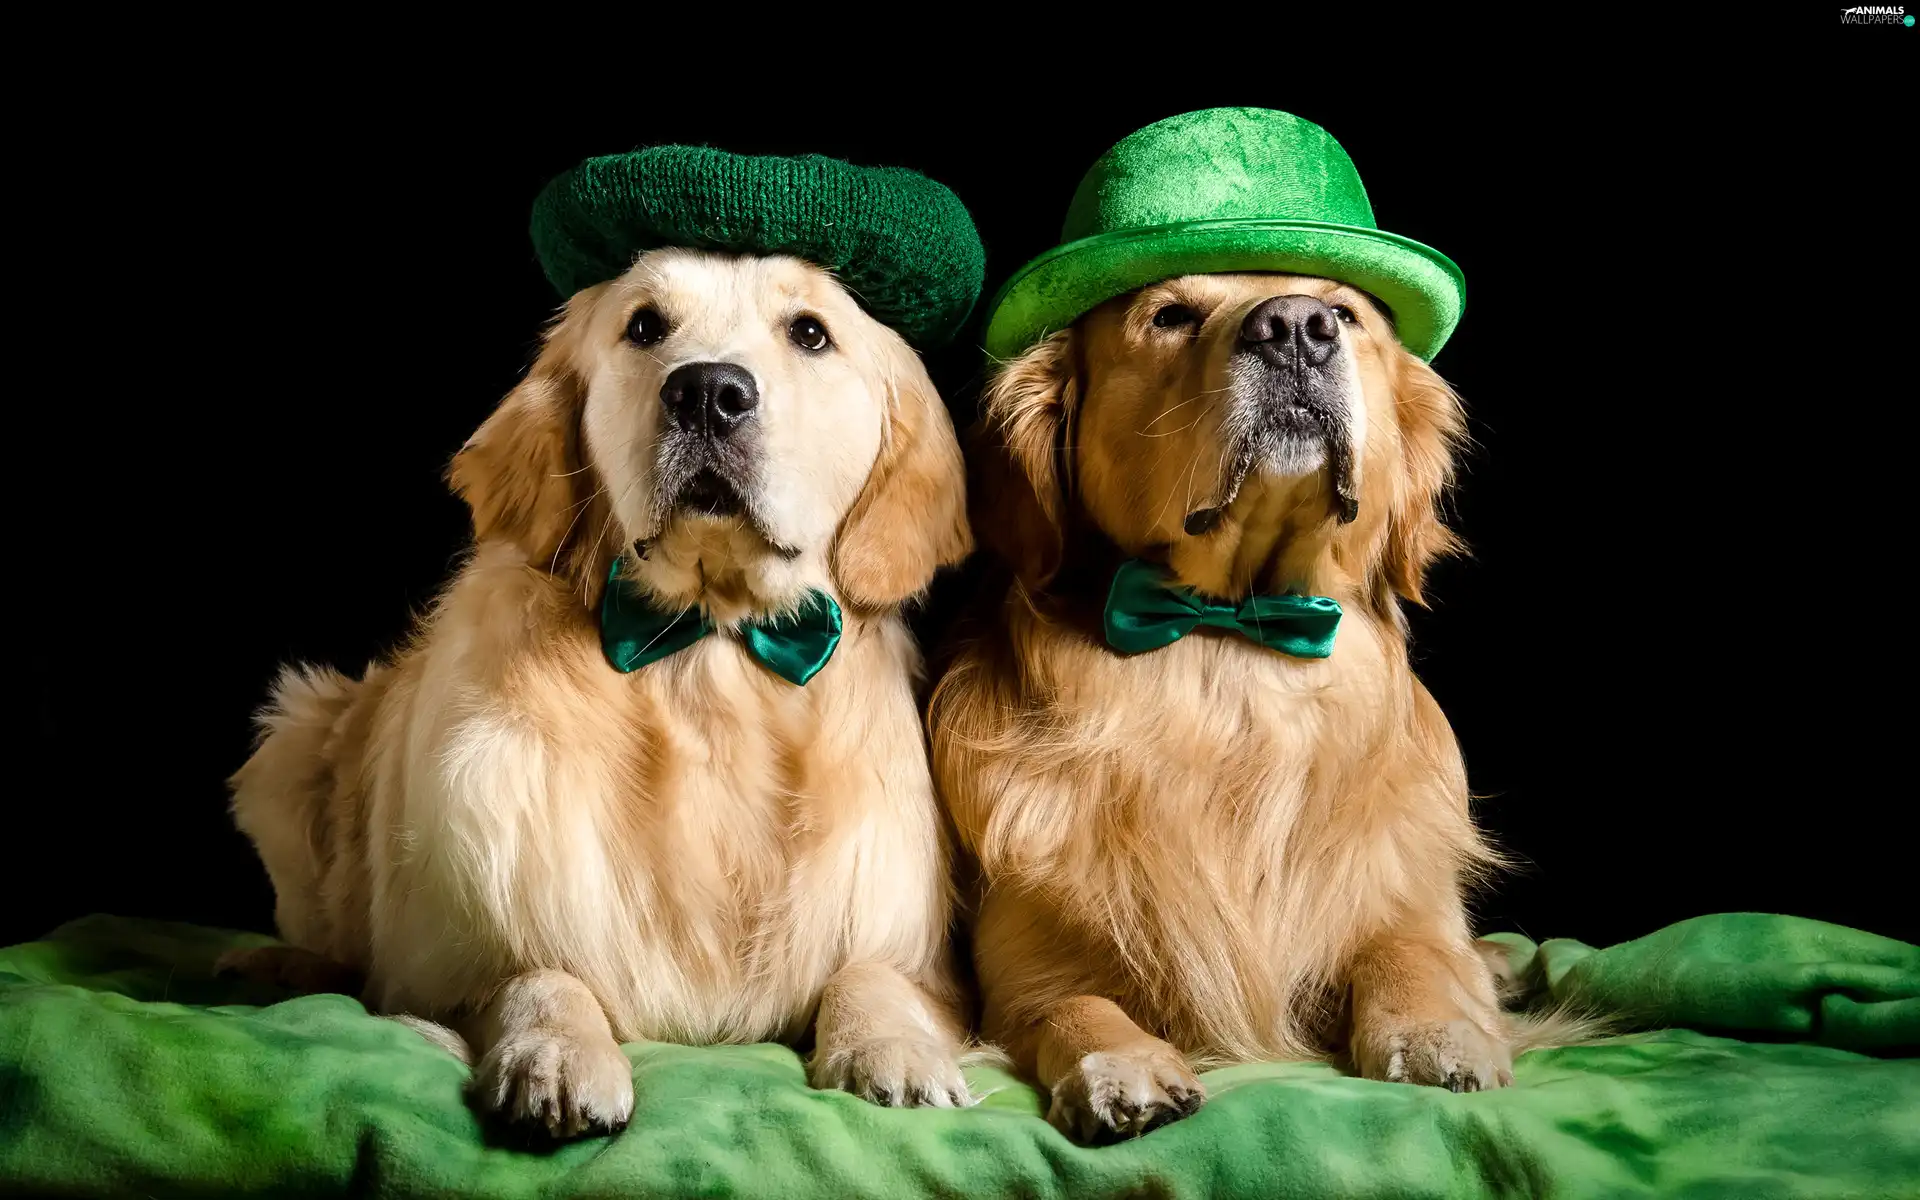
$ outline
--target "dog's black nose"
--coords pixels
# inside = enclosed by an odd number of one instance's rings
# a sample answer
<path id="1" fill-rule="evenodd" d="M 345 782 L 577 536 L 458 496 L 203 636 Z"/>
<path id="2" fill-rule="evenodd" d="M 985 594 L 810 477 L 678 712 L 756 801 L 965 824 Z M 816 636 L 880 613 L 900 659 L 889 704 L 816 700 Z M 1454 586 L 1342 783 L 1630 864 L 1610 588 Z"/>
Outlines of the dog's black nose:
<path id="1" fill-rule="evenodd" d="M 1304 294 L 1270 297 L 1254 308 L 1243 321 L 1241 340 L 1270 360 L 1283 360 L 1316 366 L 1325 362 L 1337 348 L 1339 337 L 1338 320 L 1333 310 L 1316 298 Z"/>
<path id="2" fill-rule="evenodd" d="M 670 373 L 661 390 L 662 402 L 673 419 L 685 431 L 724 438 L 751 416 L 758 405 L 757 389 L 752 374 L 738 365 L 718 362 L 684 364 Z"/>

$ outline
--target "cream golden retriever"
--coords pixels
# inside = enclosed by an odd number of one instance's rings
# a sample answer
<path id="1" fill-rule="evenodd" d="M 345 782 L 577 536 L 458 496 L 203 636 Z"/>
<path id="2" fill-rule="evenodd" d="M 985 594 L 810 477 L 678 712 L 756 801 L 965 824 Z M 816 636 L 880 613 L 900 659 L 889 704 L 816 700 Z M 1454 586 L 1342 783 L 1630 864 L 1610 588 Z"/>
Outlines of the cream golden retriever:
<path id="1" fill-rule="evenodd" d="M 735 257 L 668 248 L 570 300 L 532 369 L 454 459 L 450 480 L 472 508 L 477 545 L 404 652 L 355 681 L 327 668 L 290 667 L 276 684 L 257 751 L 233 778 L 233 811 L 272 875 L 282 947 L 238 954 L 229 969 L 312 985 L 361 973 L 369 1006 L 454 1027 L 418 1026 L 458 1053 L 471 1044 L 475 1103 L 506 1122 L 560 1136 L 623 1126 L 634 1101 L 624 1039 L 701 1043 L 813 1038 L 810 1079 L 888 1104 L 966 1104 L 949 948 L 950 864 L 914 694 L 921 661 L 898 609 L 970 549 L 960 451 L 948 416 L 916 355 L 823 271 L 790 257 Z M 595 612 L 612 571 L 666 611 L 703 609 L 716 632 L 627 674 L 603 655 Z M 841 641 L 817 676 L 797 687 L 746 654 L 740 623 L 793 610 L 818 588 L 845 612 Z"/>
<path id="2" fill-rule="evenodd" d="M 1463 760 L 1444 716 L 1410 669 L 1401 601 L 1420 602 L 1423 570 L 1454 543 L 1436 513 L 1464 422 L 1456 397 L 1434 372 L 1398 344 L 1387 314 L 1364 293 L 1323 278 L 1227 273 L 1176 278 L 1108 302 L 1003 367 L 984 394 L 975 525 L 1014 575 L 940 680 L 930 711 L 936 781 L 983 879 L 973 941 L 988 1036 L 1051 1091 L 1050 1121 L 1083 1141 L 1137 1134 L 1196 1110 L 1206 1098 L 1195 1068 L 1223 1062 L 1316 1056 L 1342 1048 L 1365 1077 L 1471 1090 L 1508 1085 L 1516 1030 L 1501 1013 L 1491 970 L 1468 931 L 1462 884 L 1492 859 L 1470 820 Z M 1222 600 L 1289 592 L 1336 599 L 1343 611 L 1330 658 L 1296 658 L 1205 626 L 1150 653 L 1118 654 L 1102 640 L 1102 605 L 1117 564 L 1133 557 L 1164 568 L 1166 580 Z"/>

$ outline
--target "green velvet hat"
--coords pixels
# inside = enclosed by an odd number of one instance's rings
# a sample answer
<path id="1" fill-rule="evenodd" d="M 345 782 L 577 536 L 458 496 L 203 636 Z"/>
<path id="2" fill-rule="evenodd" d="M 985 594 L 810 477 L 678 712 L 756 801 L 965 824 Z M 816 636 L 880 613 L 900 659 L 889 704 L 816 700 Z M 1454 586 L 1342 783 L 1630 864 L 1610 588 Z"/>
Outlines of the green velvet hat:
<path id="1" fill-rule="evenodd" d="M 1459 320 L 1465 300 L 1461 269 L 1441 253 L 1414 240 L 1377 230 L 1365 189 L 1349 156 L 1324 129 L 1288 113 L 1256 108 L 1217 108 L 1167 118 L 1123 138 L 1088 171 L 1074 195 L 1058 246 L 1023 266 L 1000 291 L 989 308 L 985 341 L 988 354 L 1005 360 L 1107 300 L 1156 281 L 1184 274 L 1266 271 L 1323 276 L 1362 288 L 1390 307 L 1402 345 L 1426 360 L 1439 351 Z"/>
<path id="2" fill-rule="evenodd" d="M 869 312 L 921 349 L 945 344 L 964 323 L 983 288 L 985 256 L 976 228 L 961 201 L 943 185 L 906 168 L 857 166 L 827 157 L 744 156 L 706 147 L 658 146 L 587 160 L 552 180 L 536 198 L 531 221 L 532 240 L 545 275 L 562 296 L 622 275 L 645 250 L 672 245 L 741 253 L 794 255 L 835 273 Z"/>

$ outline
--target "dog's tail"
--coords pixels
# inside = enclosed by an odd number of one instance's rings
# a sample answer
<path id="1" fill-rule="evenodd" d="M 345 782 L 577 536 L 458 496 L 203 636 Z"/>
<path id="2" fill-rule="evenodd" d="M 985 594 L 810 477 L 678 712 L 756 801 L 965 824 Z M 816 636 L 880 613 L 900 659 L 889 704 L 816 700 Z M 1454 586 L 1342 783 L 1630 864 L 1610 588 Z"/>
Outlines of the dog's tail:
<path id="1" fill-rule="evenodd" d="M 268 702 L 255 713 L 257 737 L 254 753 L 229 781 L 234 790 L 237 816 L 255 783 L 267 785 L 267 789 L 284 797 L 324 796 L 331 783 L 331 757 L 328 752 L 339 725 L 356 698 L 363 684 L 330 667 L 293 663 L 283 667 L 269 690 Z"/>
<path id="2" fill-rule="evenodd" d="M 1593 1043 L 1619 1032 L 1614 1018 L 1574 999 L 1540 1001 L 1547 993 L 1542 980 L 1522 976 L 1514 968 L 1509 948 L 1497 941 L 1483 940 L 1474 943 L 1490 970 L 1504 1010 L 1506 1041 L 1515 1057 L 1532 1050 L 1565 1048 Z"/>
<path id="3" fill-rule="evenodd" d="M 272 686 L 267 704 L 256 713 L 258 740 L 251 756 L 230 779 L 234 822 L 252 840 L 272 880 L 276 895 L 276 920 L 282 937 L 291 943 L 345 960 L 353 957 L 331 943 L 324 918 L 317 910 L 323 862 L 332 854 L 336 746 L 343 725 L 366 684 L 327 667 L 292 665 L 284 667 Z"/>
<path id="4" fill-rule="evenodd" d="M 302 741 L 312 757 L 319 758 L 337 723 L 354 701 L 361 684 L 332 667 L 293 662 L 282 667 L 269 690 L 268 702 L 254 714 L 261 747 L 275 737 Z"/>
<path id="5" fill-rule="evenodd" d="M 1508 1046 L 1515 1057 L 1533 1050 L 1565 1048 L 1590 1044 L 1618 1033 L 1607 1016 L 1584 1011 L 1576 1004 L 1564 1003 L 1542 1009 L 1504 1013 Z"/>

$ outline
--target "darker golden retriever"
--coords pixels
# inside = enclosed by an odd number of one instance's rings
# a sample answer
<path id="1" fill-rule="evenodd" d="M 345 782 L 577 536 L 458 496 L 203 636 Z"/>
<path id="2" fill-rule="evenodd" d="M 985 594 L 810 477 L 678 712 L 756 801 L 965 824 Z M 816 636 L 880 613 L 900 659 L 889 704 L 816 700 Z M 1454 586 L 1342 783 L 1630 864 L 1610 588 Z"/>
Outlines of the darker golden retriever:
<path id="1" fill-rule="evenodd" d="M 985 393 L 974 524 L 1013 575 L 940 680 L 929 716 L 937 783 L 982 877 L 974 941 L 987 1035 L 1051 1091 L 1051 1121 L 1079 1139 L 1134 1135 L 1195 1110 L 1205 1099 L 1196 1069 L 1212 1063 L 1344 1053 L 1365 1077 L 1471 1090 L 1508 1085 L 1518 1029 L 1500 1011 L 1494 977 L 1469 933 L 1462 888 L 1492 857 L 1471 823 L 1463 759 L 1443 714 L 1410 669 L 1402 601 L 1420 602 L 1423 570 L 1455 544 L 1437 510 L 1464 427 L 1460 404 L 1438 375 L 1398 343 L 1386 313 L 1361 291 L 1326 279 L 1253 273 L 1179 277 L 1111 300 L 1004 366 Z M 1269 648 L 1238 632 L 1202 625 L 1160 649 L 1121 654 L 1103 630 L 1117 569 L 1128 564 L 1183 597 L 1230 608 L 1255 593 L 1336 600 L 1341 612 L 1329 657 Z"/>

